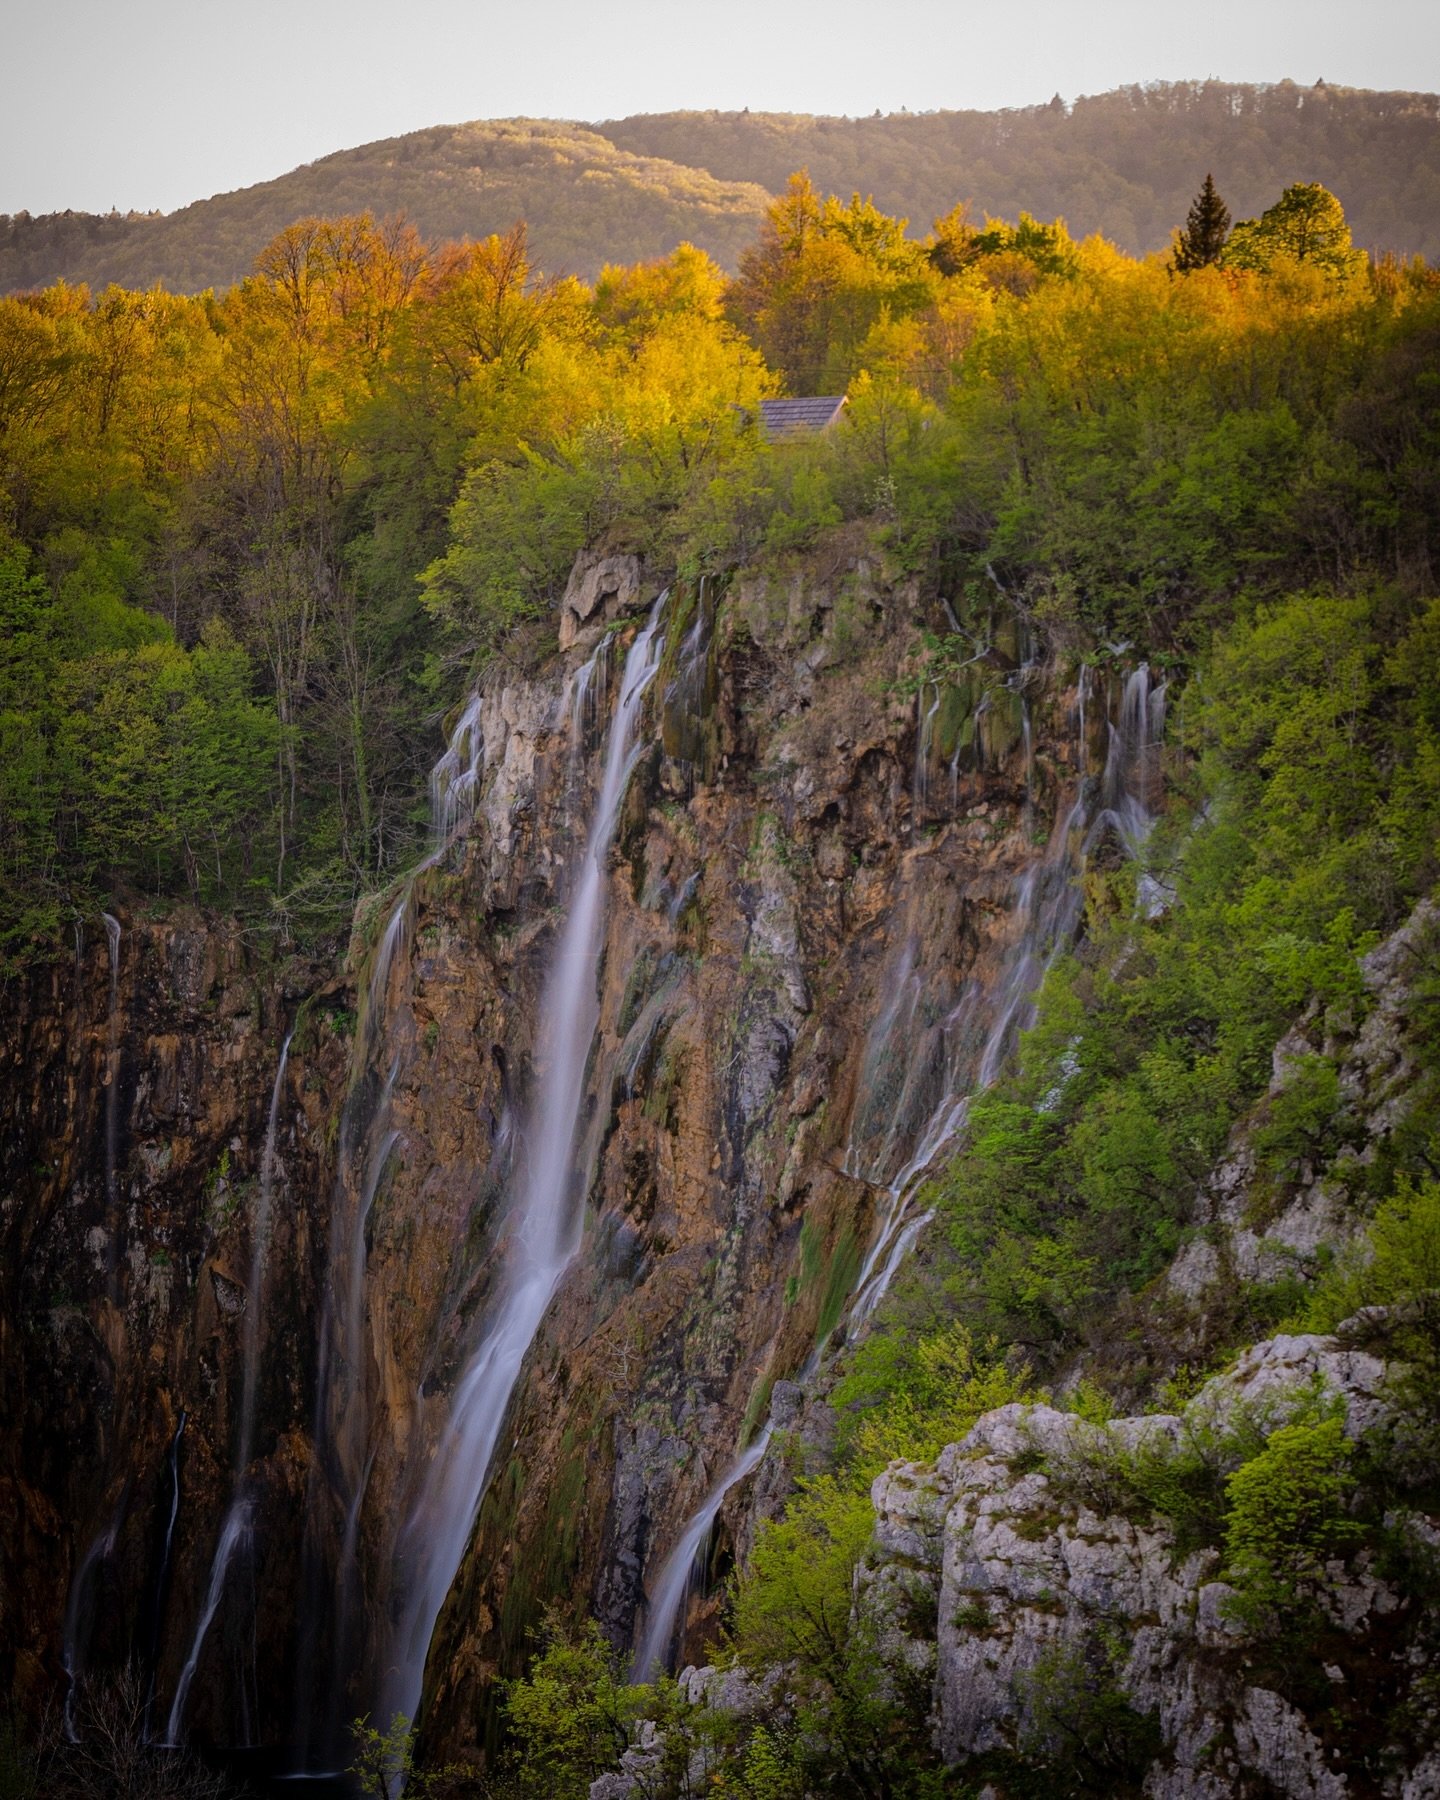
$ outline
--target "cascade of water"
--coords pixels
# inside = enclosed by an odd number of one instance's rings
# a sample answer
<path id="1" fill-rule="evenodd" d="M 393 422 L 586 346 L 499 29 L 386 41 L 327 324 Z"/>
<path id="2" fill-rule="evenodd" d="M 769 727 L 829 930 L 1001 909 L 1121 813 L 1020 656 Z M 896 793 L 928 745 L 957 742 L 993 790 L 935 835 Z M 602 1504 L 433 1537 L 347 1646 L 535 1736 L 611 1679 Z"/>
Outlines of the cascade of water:
<path id="1" fill-rule="evenodd" d="M 251 1253 L 242 1338 L 242 1397 L 234 1457 L 231 1500 L 221 1527 L 207 1585 L 207 1595 L 173 1699 L 166 1727 L 166 1743 L 173 1745 L 180 1743 L 185 1705 L 206 1638 L 223 1597 L 230 1568 L 238 1552 L 251 1548 L 251 1499 L 245 1483 L 252 1457 L 259 1372 L 263 1347 L 263 1289 L 271 1223 L 279 1110 L 293 1031 L 284 1039 L 271 1094 L 261 1165 L 259 1194 L 251 1226 Z"/>
<path id="2" fill-rule="evenodd" d="M 586 749 L 591 740 L 598 720 L 604 716 L 607 699 L 611 637 L 603 636 L 589 658 L 575 673 L 569 696 L 569 746 L 566 794 L 572 798 L 580 788 L 586 757 Z"/>
<path id="3" fill-rule="evenodd" d="M 167 1722 L 165 1743 L 167 1747 L 179 1746 L 185 1707 L 204 1643 L 221 1601 L 231 1563 L 242 1545 L 248 1546 L 250 1534 L 250 1500 L 242 1493 L 236 1495 L 226 1513 L 211 1570 L 205 1600 L 188 1655 L 178 1682 Z"/>
<path id="4" fill-rule="evenodd" d="M 1127 857 L 1139 862 L 1154 822 L 1161 781 L 1160 754 L 1164 730 L 1167 690 L 1165 682 L 1152 683 L 1148 666 L 1142 662 L 1126 679 L 1118 719 L 1111 721 L 1099 812 L 1090 826 L 1085 846 L 1087 853 L 1107 832 L 1112 833 Z M 1143 917 L 1152 917 L 1163 908 L 1165 897 L 1160 886 L 1148 872 L 1142 873 L 1137 892 L 1137 909 Z"/>
<path id="5" fill-rule="evenodd" d="M 430 780 L 433 852 L 442 851 L 454 835 L 462 817 L 468 817 L 475 804 L 484 770 L 483 700 L 478 690 L 466 704 L 452 732 L 445 751 L 432 770 Z"/>
<path id="6" fill-rule="evenodd" d="M 120 1078 L 120 1020 L 118 984 L 122 926 L 113 915 L 106 912 L 101 914 L 107 938 L 109 961 L 109 1001 L 107 1027 L 105 1126 L 105 1187 L 108 1286 L 112 1302 L 118 1298 L 119 1240 L 121 1226 L 118 1163 Z"/>
<path id="7" fill-rule="evenodd" d="M 168 1468 L 170 1484 L 170 1505 L 154 1597 L 150 1638 L 150 1667 L 143 1722 L 143 1736 L 147 1743 L 152 1741 L 151 1722 L 154 1700 L 159 1647 L 172 1561 L 174 1538 L 180 1505 L 179 1450 L 189 1415 L 183 1408 L 178 1415 L 177 1427 L 170 1445 Z"/>
<path id="8" fill-rule="evenodd" d="M 1085 769 L 1085 760 L 1087 740 L 1087 712 L 1089 688 L 1091 677 L 1091 666 L 1087 663 L 1082 662 L 1079 669 L 1077 683 L 1078 739 L 1079 759 L 1078 766 L 1083 775 Z"/>
<path id="9" fill-rule="evenodd" d="M 315 1449 L 307 1482 L 302 1580 L 304 1589 L 297 1664 L 295 1735 L 306 1771 L 331 1761 L 338 1745 L 346 1682 L 353 1668 L 363 1612 L 358 1554 L 361 1514 L 376 1451 L 369 1441 L 364 1306 L 367 1225 L 388 1161 L 401 1136 L 390 1124 L 391 1103 L 400 1067 L 398 1052 L 391 1056 L 377 1095 L 372 1074 L 380 1048 L 390 1040 L 387 998 L 394 966 L 406 956 L 413 922 L 413 880 L 404 887 L 378 941 L 362 1000 L 349 1092 L 341 1115 L 328 1262 L 319 1330 L 313 1437 Z M 479 800 L 485 765 L 484 697 L 477 691 L 464 706 L 430 778 L 433 847 L 422 868 L 434 863 L 472 815 Z M 327 1571 L 325 1515 L 333 1498 L 344 1521 L 338 1554 Z M 604 671 L 604 645 L 586 671 Z"/>
<path id="10" fill-rule="evenodd" d="M 907 939 L 863 1053 L 859 1089 L 862 1097 L 906 1045 L 910 1050 L 903 1076 L 885 1089 L 893 1095 L 891 1123 L 870 1165 L 872 1185 L 885 1189 L 882 1211 L 852 1291 L 851 1329 L 873 1314 L 932 1214 L 915 1205 L 927 1171 L 965 1129 L 972 1095 L 997 1081 L 1020 1033 L 1033 1017 L 1033 998 L 1049 966 L 1071 941 L 1084 903 L 1078 877 L 1097 833 L 1108 821 L 1118 832 L 1127 854 L 1138 854 L 1151 825 L 1157 748 L 1164 724 L 1164 689 L 1151 689 L 1143 665 L 1127 681 L 1102 784 L 1103 810 L 1088 827 L 1083 782 L 1040 860 L 1018 878 L 1010 911 L 1020 924 L 990 995 L 971 983 L 942 1024 L 947 1045 L 944 1090 L 917 1132 L 909 1158 L 889 1178 L 899 1140 L 916 1116 L 915 1099 L 928 1085 L 914 1046 L 933 1052 L 918 1024 L 923 996 L 916 941 Z M 702 1502 L 656 1577 L 649 1602 L 646 1631 L 635 1660 L 635 1679 L 649 1679 L 673 1652 L 680 1616 L 693 1574 L 725 1498 L 760 1461 L 771 1435 L 769 1429 L 734 1462 Z M 842 1166 L 855 1175 L 872 1110 L 861 1099 Z M 967 1028 L 988 998 L 990 1022 L 975 1057 Z M 1023 712 L 1028 793 L 1032 752 L 1028 705 Z"/>
<path id="11" fill-rule="evenodd" d="M 606 890 L 606 862 L 628 780 L 639 752 L 637 730 L 644 695 L 659 665 L 662 597 L 628 652 L 606 747 L 602 780 L 568 912 L 547 978 L 540 1016 L 539 1077 L 530 1112 L 529 1158 L 511 1208 L 497 1303 L 454 1391 L 450 1415 L 397 1548 L 397 1612 L 383 1716 L 416 1715 L 433 1627 L 462 1560 L 488 1476 L 493 1450 L 527 1351 L 578 1242 L 579 1223 L 573 1174 L 574 1151 L 584 1094 L 584 1073 L 599 1016 L 598 984 Z"/>
<path id="12" fill-rule="evenodd" d="M 935 720 L 941 704 L 943 689 L 939 681 L 922 685 L 917 694 L 917 736 L 912 789 L 912 834 L 917 833 L 928 805 L 930 773 Z M 928 706 L 924 705 L 925 685 L 929 685 L 933 693 Z"/>
<path id="13" fill-rule="evenodd" d="M 338 1749 L 345 1685 L 354 1663 L 362 1608 L 358 1589 L 358 1522 L 374 1457 L 369 1441 L 366 1369 L 368 1350 L 364 1318 L 365 1234 L 379 1185 L 400 1134 L 390 1126 L 390 1108 L 400 1063 L 393 1057 L 377 1094 L 368 1075 L 375 1047 L 387 1027 L 385 1003 L 392 968 L 409 935 L 410 893 L 408 887 L 391 915 L 376 952 L 362 1007 L 355 1075 L 341 1115 L 330 1246 L 320 1323 L 313 1433 L 314 1451 L 307 1484 L 304 1571 L 306 1592 L 296 1694 L 297 1741 L 304 1745 L 306 1768 L 329 1765 Z M 329 1495 L 339 1503 L 346 1523 L 338 1555 L 330 1566 L 323 1547 Z M 331 1633 L 321 1670 L 321 1628 L 328 1623 Z"/>
<path id="14" fill-rule="evenodd" d="M 632 1661 L 631 1680 L 637 1683 L 648 1682 L 663 1671 L 675 1656 L 677 1634 L 695 1575 L 696 1564 L 706 1550 L 713 1527 L 726 1498 L 761 1462 L 772 1439 L 773 1427 L 768 1421 L 759 1436 L 740 1454 L 708 1492 L 657 1575 L 647 1609 L 647 1628 Z"/>
<path id="15" fill-rule="evenodd" d="M 1033 791 L 1034 757 L 1033 730 L 1031 710 L 1028 698 L 1022 692 L 1021 707 L 1025 806 L 1025 820 L 1028 829 L 1033 810 Z"/>
<path id="16" fill-rule="evenodd" d="M 236 1477 L 242 1476 L 249 1464 L 253 1446 L 258 1379 L 263 1343 L 262 1325 L 265 1271 L 270 1240 L 279 1117 L 283 1087 L 293 1031 L 284 1037 L 270 1099 L 262 1157 L 259 1194 L 251 1229 L 251 1253 L 243 1333 L 243 1366 L 241 1420 L 236 1461 Z"/>
<path id="17" fill-rule="evenodd" d="M 63 1731 L 68 1742 L 78 1742 L 75 1712 L 79 1684 L 83 1674 L 85 1655 L 91 1624 L 91 1591 L 97 1571 L 113 1554 L 123 1514 L 122 1505 L 92 1541 L 70 1584 L 62 1635 L 62 1666 L 67 1683 L 62 1712 Z"/>

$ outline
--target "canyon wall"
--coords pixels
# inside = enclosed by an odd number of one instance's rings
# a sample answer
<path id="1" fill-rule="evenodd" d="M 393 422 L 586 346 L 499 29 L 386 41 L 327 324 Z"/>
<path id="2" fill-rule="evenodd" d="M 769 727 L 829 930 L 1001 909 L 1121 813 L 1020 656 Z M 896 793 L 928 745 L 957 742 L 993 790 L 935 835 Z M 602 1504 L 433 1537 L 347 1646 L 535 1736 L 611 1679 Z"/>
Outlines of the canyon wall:
<path id="1" fill-rule="evenodd" d="M 1133 668 L 1077 686 L 1077 660 L 1036 661 L 1003 597 L 977 631 L 974 663 L 942 686 L 924 682 L 923 631 L 944 626 L 857 541 L 828 565 L 672 588 L 631 562 L 599 583 L 578 568 L 565 651 L 534 676 L 493 668 L 460 718 L 436 780 L 436 847 L 425 865 L 363 912 L 340 973 L 244 940 L 220 919 L 141 916 L 117 897 L 114 989 L 103 921 L 82 921 L 74 959 L 36 970 L 5 997 L 4 1281 L 0 1590 L 11 1689 L 36 1700 L 130 1657 L 154 1680 L 154 1731 L 221 1745 L 270 1744 L 317 1768 L 342 1753 L 344 1721 L 424 1682 L 425 1742 L 448 1755 L 479 1753 L 493 1728 L 490 1678 L 517 1670 L 545 1604 L 594 1611 L 617 1646 L 651 1635 L 665 1563 L 707 1504 L 715 1527 L 701 1534 L 711 1583 L 746 1545 L 752 1484 L 729 1473 L 922 1240 L 914 1179 L 963 1124 L 965 1095 L 999 1069 L 1047 958 L 1078 925 L 1081 857 L 1121 855 L 1153 803 L 1159 693 Z M 683 1580 L 661 1637 L 666 1660 L 698 1652 L 712 1616 L 706 1581 Z M 566 1045 L 546 1035 L 563 987 L 582 1036 L 571 1110 L 548 1101 Z M 562 1137 L 553 1245 L 536 1252 L 532 1191 L 553 1135 Z M 573 945 L 588 845 L 596 867 L 593 940 Z M 533 1331 L 495 1340 L 536 1269 Z M 465 1406 L 484 1411 L 489 1435 L 456 1427 Z M 424 1586 L 445 1597 L 431 1632 Z"/>

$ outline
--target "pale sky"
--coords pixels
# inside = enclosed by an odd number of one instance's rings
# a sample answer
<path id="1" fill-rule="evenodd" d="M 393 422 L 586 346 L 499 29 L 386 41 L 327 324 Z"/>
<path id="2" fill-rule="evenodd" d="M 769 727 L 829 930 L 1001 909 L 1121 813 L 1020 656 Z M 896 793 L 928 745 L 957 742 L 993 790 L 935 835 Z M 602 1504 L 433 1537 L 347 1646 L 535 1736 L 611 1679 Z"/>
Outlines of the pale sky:
<path id="1" fill-rule="evenodd" d="M 282 174 L 307 159 L 429 125 L 521 115 L 597 121 L 637 112 L 706 107 L 836 113 L 1021 105 L 1153 79 L 1206 77 L 1440 91 L 1440 9 L 1427 0 L 890 0 L 377 0 L 0 0 L 5 95 L 0 110 L 0 212 L 172 208 Z"/>

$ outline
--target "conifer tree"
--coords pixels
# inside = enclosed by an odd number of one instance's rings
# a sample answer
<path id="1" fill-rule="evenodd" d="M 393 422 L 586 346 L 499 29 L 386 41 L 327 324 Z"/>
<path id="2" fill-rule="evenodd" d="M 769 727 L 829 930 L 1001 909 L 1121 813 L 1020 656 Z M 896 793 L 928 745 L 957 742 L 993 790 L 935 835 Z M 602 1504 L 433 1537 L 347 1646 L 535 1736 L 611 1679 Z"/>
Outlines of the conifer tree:
<path id="1" fill-rule="evenodd" d="M 1186 273 L 1218 262 L 1224 248 L 1231 221 L 1231 216 L 1216 188 L 1211 174 L 1207 173 L 1203 186 L 1190 208 L 1185 226 L 1178 235 L 1173 264 L 1176 273 Z"/>

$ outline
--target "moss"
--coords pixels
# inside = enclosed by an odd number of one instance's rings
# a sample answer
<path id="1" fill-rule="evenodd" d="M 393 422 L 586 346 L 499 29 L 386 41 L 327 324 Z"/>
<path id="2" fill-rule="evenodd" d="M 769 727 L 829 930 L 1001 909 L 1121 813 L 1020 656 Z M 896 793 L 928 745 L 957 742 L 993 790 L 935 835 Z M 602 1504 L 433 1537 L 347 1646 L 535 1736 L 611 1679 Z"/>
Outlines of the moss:
<path id="1" fill-rule="evenodd" d="M 743 1448 L 751 1442 L 761 1419 L 767 1416 L 774 1383 L 773 1375 L 768 1374 L 753 1388 L 742 1422 L 740 1432 L 740 1447 Z"/>
<path id="2" fill-rule="evenodd" d="M 852 1227 L 847 1225 L 842 1229 L 828 1260 L 815 1331 L 816 1345 L 822 1344 L 835 1328 L 851 1292 L 862 1261 L 862 1252 Z"/>

